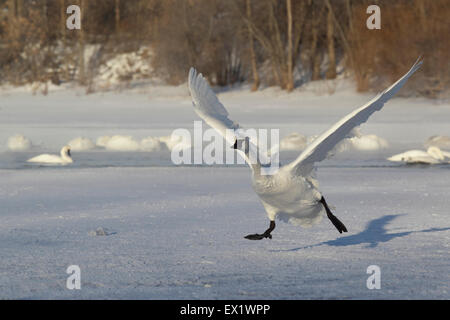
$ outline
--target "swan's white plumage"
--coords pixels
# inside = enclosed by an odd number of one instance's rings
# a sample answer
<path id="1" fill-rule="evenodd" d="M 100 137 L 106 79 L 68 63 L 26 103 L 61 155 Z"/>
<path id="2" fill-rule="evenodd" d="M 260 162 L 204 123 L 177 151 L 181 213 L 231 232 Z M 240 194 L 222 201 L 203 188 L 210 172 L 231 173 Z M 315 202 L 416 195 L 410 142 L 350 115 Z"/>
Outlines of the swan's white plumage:
<path id="1" fill-rule="evenodd" d="M 188 84 L 191 94 L 195 111 L 206 123 L 215 129 L 232 145 L 234 144 L 235 140 L 234 136 L 227 136 L 226 129 L 234 130 L 239 128 L 239 125 L 228 118 L 228 112 L 220 102 L 206 81 L 202 74 L 198 74 L 194 68 L 191 68 L 189 74 Z"/>
<path id="2" fill-rule="evenodd" d="M 329 129 L 322 134 L 305 149 L 296 160 L 288 166 L 293 170 L 298 170 L 303 171 L 302 168 L 311 168 L 310 163 L 319 162 L 325 159 L 330 151 L 342 140 L 348 136 L 354 128 L 367 121 L 368 118 L 375 112 L 381 109 L 386 102 L 395 95 L 414 72 L 419 68 L 422 63 L 422 61 L 417 60 L 416 62 L 407 73 L 396 82 L 363 106 L 352 112 L 340 120 Z"/>
<path id="3" fill-rule="evenodd" d="M 188 85 L 192 98 L 194 110 L 205 122 L 217 131 L 231 146 L 237 141 L 235 139 L 242 140 L 246 137 L 240 135 L 242 128 L 228 117 L 228 113 L 224 106 L 222 105 L 202 74 L 198 74 L 194 67 L 189 70 Z M 248 155 L 237 148 L 237 151 L 245 160 L 250 167 L 254 170 L 255 159 L 263 157 L 263 163 L 270 163 L 264 154 L 257 154 L 258 150 L 252 139 L 250 139 L 248 148 L 249 152 Z"/>
<path id="4" fill-rule="evenodd" d="M 380 110 L 383 106 L 404 84 L 407 80 L 420 66 L 422 62 L 418 60 L 406 74 L 391 86 L 366 104 L 344 117 L 310 144 L 306 148 L 295 161 L 279 169 L 274 175 L 262 175 L 259 164 L 251 165 L 253 170 L 252 179 L 252 186 L 261 200 L 270 220 L 277 218 L 284 221 L 288 221 L 296 225 L 309 226 L 321 219 L 324 211 L 323 205 L 319 202 L 322 196 L 318 189 L 318 184 L 312 173 L 314 163 L 325 159 L 337 144 L 350 135 L 353 129 L 366 121 L 375 111 Z M 188 86 L 193 100 L 194 110 L 204 121 L 214 128 L 232 145 L 236 137 L 230 137 L 225 134 L 226 129 L 235 129 L 240 127 L 228 118 L 228 113 L 209 86 L 204 77 L 191 67 L 189 74 Z"/>
<path id="5" fill-rule="evenodd" d="M 395 162 L 403 162 L 413 164 L 411 163 L 432 164 L 437 164 L 448 163 L 448 159 L 450 159 L 450 152 L 443 151 L 439 148 L 435 146 L 430 146 L 427 151 L 419 150 L 411 150 L 398 154 L 391 156 L 387 160 Z"/>
<path id="6" fill-rule="evenodd" d="M 68 164 L 73 162 L 70 152 L 70 148 L 69 146 L 65 146 L 61 149 L 60 154 L 60 156 L 52 154 L 42 154 L 32 158 L 26 161 L 29 162 L 47 164 Z"/>

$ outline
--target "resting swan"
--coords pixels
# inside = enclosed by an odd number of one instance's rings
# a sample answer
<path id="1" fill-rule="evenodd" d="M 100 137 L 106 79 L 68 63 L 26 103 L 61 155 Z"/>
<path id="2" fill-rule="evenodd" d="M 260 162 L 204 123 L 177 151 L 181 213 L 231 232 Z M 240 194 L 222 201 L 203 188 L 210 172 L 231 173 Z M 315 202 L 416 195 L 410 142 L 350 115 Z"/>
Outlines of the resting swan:
<path id="1" fill-rule="evenodd" d="M 192 67 L 189 72 L 188 85 L 191 95 L 195 112 L 209 125 L 221 134 L 246 161 L 252 170 L 252 187 L 261 200 L 270 221 L 269 227 L 263 234 L 249 234 L 245 238 L 251 240 L 272 239 L 271 233 L 275 227 L 275 218 L 301 225 L 310 225 L 320 220 L 324 212 L 340 233 L 348 231 L 345 225 L 332 213 L 323 196 L 317 188 L 319 183 L 313 178 L 314 163 L 324 160 L 338 143 L 347 137 L 353 129 L 366 121 L 370 115 L 382 108 L 384 104 L 397 93 L 407 80 L 422 64 L 419 58 L 412 67 L 403 77 L 363 106 L 344 117 L 317 138 L 303 150 L 296 160 L 282 167 L 274 174 L 269 175 L 261 174 L 264 169 L 259 162 L 249 161 L 249 144 L 254 147 L 248 137 L 243 138 L 236 135 L 230 135 L 229 130 L 237 130 L 240 126 L 228 118 L 228 113 L 214 93 L 203 76 Z M 239 144 L 245 139 L 245 147 L 243 152 Z"/>
<path id="2" fill-rule="evenodd" d="M 29 162 L 40 163 L 53 164 L 68 164 L 73 162 L 72 158 L 71 157 L 70 148 L 69 146 L 65 146 L 61 149 L 60 154 L 60 156 L 51 154 L 41 154 L 26 161 Z"/>
<path id="3" fill-rule="evenodd" d="M 403 162 L 411 164 L 415 163 L 428 164 L 437 164 L 446 163 L 445 160 L 446 158 L 450 158 L 450 153 L 443 151 L 439 148 L 435 146 L 430 146 L 427 151 L 419 150 L 413 150 L 407 151 L 403 153 L 397 154 L 390 157 L 387 160 L 395 162 Z"/>

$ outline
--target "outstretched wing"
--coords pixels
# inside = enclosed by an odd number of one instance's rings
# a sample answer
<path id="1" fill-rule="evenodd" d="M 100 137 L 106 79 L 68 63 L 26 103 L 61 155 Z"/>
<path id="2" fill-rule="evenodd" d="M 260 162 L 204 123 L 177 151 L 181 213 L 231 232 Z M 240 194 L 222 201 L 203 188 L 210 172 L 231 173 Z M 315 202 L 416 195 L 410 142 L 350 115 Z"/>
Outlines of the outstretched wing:
<path id="1" fill-rule="evenodd" d="M 228 117 L 228 113 L 224 106 L 220 102 L 201 73 L 199 75 L 194 68 L 191 68 L 189 72 L 188 86 L 192 97 L 194 110 L 206 123 L 220 133 L 230 145 L 234 145 L 237 139 L 244 140 L 245 136 L 239 136 L 240 131 L 235 131 L 242 128 Z M 237 152 L 242 156 L 252 169 L 254 169 L 254 165 L 258 164 L 257 146 L 250 140 L 246 140 L 248 144 L 245 148 L 245 152 L 241 150 L 237 149 Z M 232 135 L 229 130 L 234 130 Z"/>
<path id="2" fill-rule="evenodd" d="M 376 111 L 380 110 L 387 101 L 395 95 L 406 82 L 411 75 L 419 68 L 422 63 L 419 58 L 407 73 L 396 82 L 373 99 L 363 106 L 357 109 L 340 120 L 329 129 L 312 142 L 300 155 L 297 159 L 287 165 L 288 169 L 304 174 L 309 172 L 313 167 L 314 162 L 318 162 L 324 160 L 328 154 L 339 142 L 347 137 L 353 129 L 363 123 Z"/>
<path id="3" fill-rule="evenodd" d="M 206 123 L 217 131 L 226 139 L 229 144 L 233 145 L 235 142 L 235 137 L 226 134 L 226 129 L 234 130 L 239 129 L 239 125 L 228 118 L 228 113 L 208 84 L 206 80 L 201 73 L 199 75 L 194 68 L 191 68 L 189 72 L 188 86 L 192 97 L 194 110 Z"/>

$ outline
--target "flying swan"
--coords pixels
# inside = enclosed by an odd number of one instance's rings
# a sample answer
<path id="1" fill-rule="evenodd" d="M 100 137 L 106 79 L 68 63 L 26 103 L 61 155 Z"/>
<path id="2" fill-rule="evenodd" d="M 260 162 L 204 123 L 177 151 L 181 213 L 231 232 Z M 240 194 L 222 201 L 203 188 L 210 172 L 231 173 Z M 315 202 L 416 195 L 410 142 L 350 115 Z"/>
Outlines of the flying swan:
<path id="1" fill-rule="evenodd" d="M 370 115 L 382 108 L 385 103 L 397 93 L 411 75 L 419 68 L 422 63 L 419 58 L 409 71 L 396 82 L 363 106 L 348 114 L 319 136 L 303 150 L 296 160 L 279 168 L 274 174 L 262 174 L 263 167 L 259 161 L 250 161 L 250 146 L 255 147 L 250 139 L 228 134 L 230 130 L 241 129 L 239 125 L 228 118 L 228 112 L 220 102 L 201 73 L 199 75 L 193 67 L 189 72 L 188 85 L 191 95 L 195 112 L 209 125 L 221 134 L 226 140 L 246 161 L 252 170 L 252 187 L 261 200 L 270 221 L 269 227 L 263 234 L 249 234 L 245 238 L 251 240 L 260 240 L 266 238 L 272 239 L 271 233 L 275 228 L 275 218 L 298 225 L 308 226 L 320 220 L 325 213 L 332 223 L 340 233 L 348 231 L 345 225 L 332 213 L 323 196 L 318 189 L 318 184 L 313 175 L 314 163 L 324 160 L 338 143 L 349 135 L 354 128 L 367 121 Z M 244 152 L 239 145 L 245 139 Z"/>
<path id="2" fill-rule="evenodd" d="M 72 158 L 71 157 L 70 148 L 69 146 L 65 146 L 61 149 L 60 154 L 60 156 L 51 154 L 41 154 L 26 161 L 29 162 L 40 163 L 51 164 L 68 164 L 73 162 Z"/>

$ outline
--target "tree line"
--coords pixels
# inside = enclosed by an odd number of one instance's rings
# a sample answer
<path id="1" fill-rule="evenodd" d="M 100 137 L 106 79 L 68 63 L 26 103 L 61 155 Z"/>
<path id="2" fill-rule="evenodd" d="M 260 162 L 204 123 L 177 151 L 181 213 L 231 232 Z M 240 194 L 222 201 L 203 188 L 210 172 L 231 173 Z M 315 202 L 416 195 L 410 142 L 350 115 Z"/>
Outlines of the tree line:
<path id="1" fill-rule="evenodd" d="M 273 85 L 289 91 L 307 82 L 325 79 L 334 79 L 341 73 L 354 77 L 358 91 L 379 90 L 403 74 L 419 55 L 425 59 L 422 70 L 408 84 L 409 91 L 431 97 L 439 97 L 449 89 L 450 75 L 450 46 L 448 38 L 450 31 L 450 7 L 447 0 L 225 0 L 1 0 L 0 5 L 0 62 L 1 82 L 16 84 L 77 82 L 90 88 L 95 86 L 92 82 L 102 63 L 119 53 L 136 51 L 143 46 L 150 46 L 152 52 L 146 58 L 153 68 L 154 74 L 171 84 L 184 83 L 189 66 L 196 66 L 214 85 L 225 86 L 246 81 L 251 84 L 251 90 Z M 367 7 L 376 3 L 381 9 L 381 30 L 370 30 L 366 27 Z M 74 4 L 80 6 L 82 25 L 80 30 L 66 29 L 67 7 Z M 95 54 L 87 56 L 87 48 L 95 48 Z"/>

